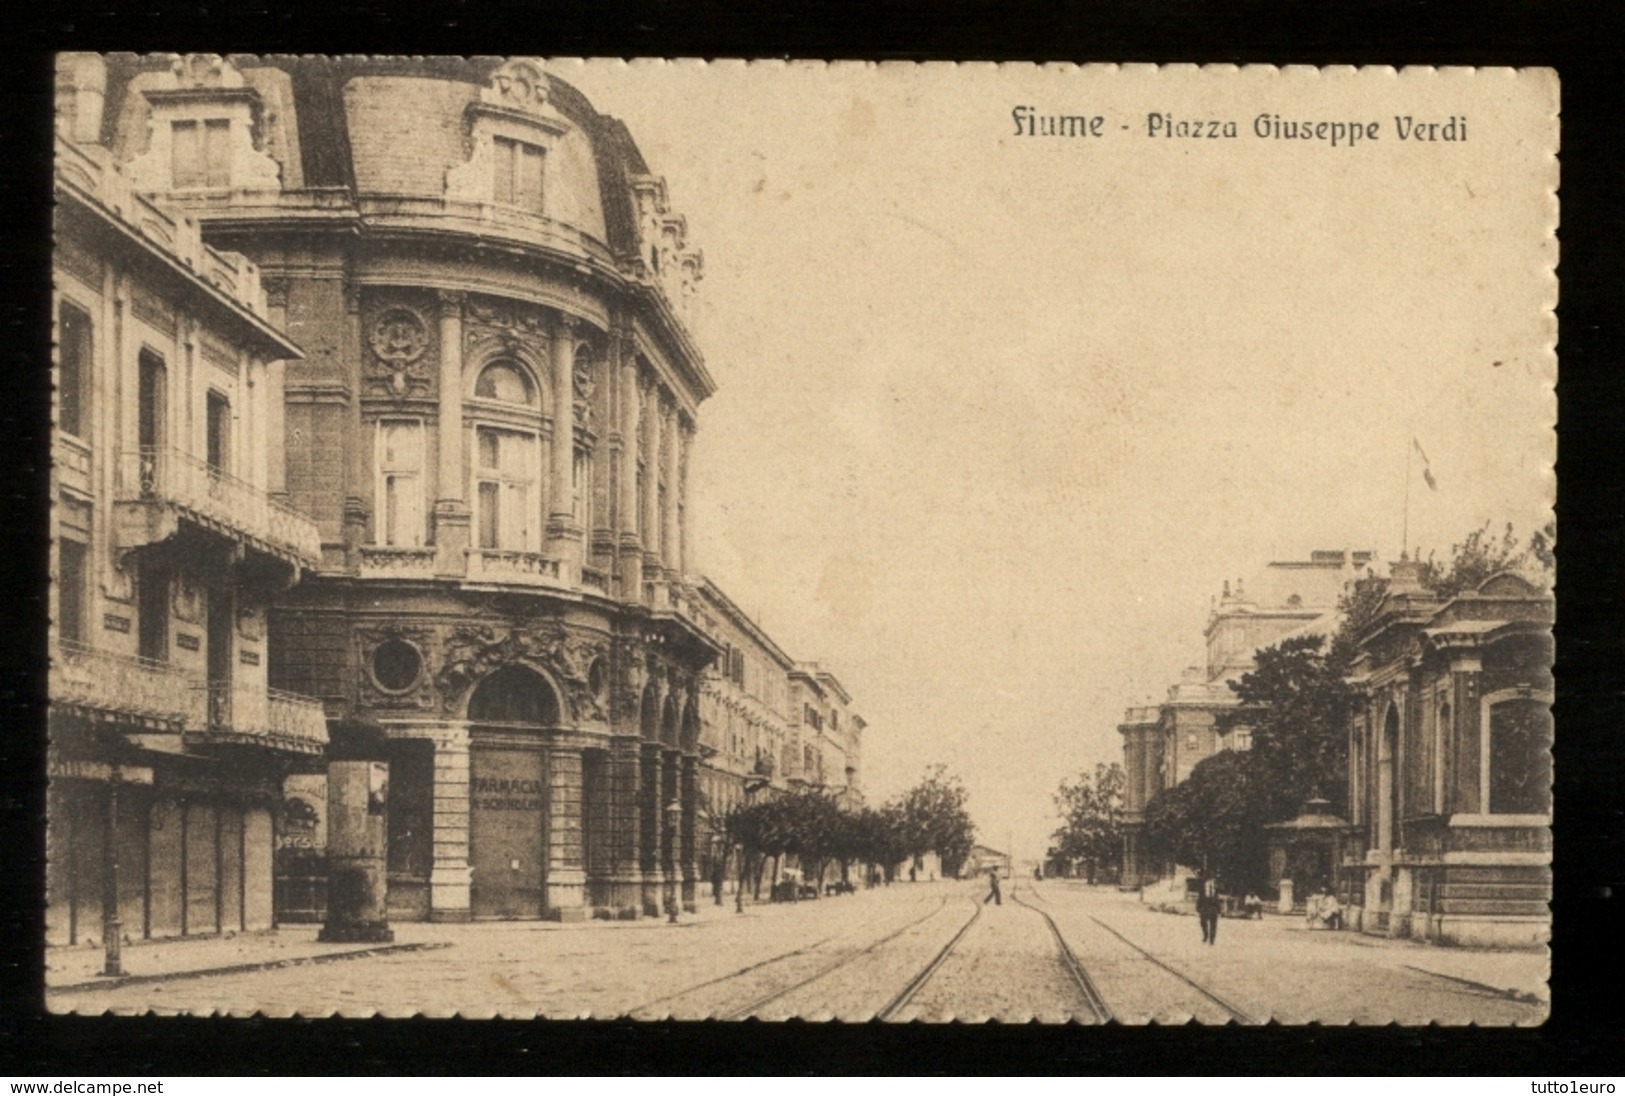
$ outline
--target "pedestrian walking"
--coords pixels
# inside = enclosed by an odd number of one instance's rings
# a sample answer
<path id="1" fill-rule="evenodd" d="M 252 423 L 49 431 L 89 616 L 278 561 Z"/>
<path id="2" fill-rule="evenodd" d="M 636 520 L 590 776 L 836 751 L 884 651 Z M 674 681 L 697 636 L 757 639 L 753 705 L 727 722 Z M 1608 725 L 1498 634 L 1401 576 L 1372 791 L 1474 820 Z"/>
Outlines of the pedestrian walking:
<path id="1" fill-rule="evenodd" d="M 997 905 L 1002 905 L 1002 899 L 998 870 L 993 868 L 989 873 L 990 887 L 990 892 L 984 899 L 984 904 L 990 901 Z"/>
<path id="2" fill-rule="evenodd" d="M 1201 927 L 1203 942 L 1210 945 L 1215 944 L 1219 913 L 1221 903 L 1216 878 L 1204 875 L 1201 879 L 1197 902 L 1197 910 Z"/>

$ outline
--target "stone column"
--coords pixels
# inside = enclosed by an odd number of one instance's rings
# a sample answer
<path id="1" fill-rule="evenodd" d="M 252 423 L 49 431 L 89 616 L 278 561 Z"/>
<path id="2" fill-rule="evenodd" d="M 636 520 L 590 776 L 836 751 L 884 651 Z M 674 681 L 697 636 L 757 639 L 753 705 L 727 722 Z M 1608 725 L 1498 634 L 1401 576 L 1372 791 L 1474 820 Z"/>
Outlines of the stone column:
<path id="1" fill-rule="evenodd" d="M 640 796 L 641 792 L 638 741 L 631 737 L 617 737 L 612 743 L 610 759 L 611 831 L 610 839 L 611 883 L 609 904 L 623 917 L 630 910 L 634 916 L 641 911 L 643 882 Z"/>
<path id="2" fill-rule="evenodd" d="M 436 471 L 437 498 L 434 504 L 434 536 L 437 572 L 448 577 L 460 577 L 466 571 L 465 551 L 470 541 L 470 511 L 467 499 L 463 463 L 463 308 L 466 294 L 444 290 L 439 294 L 440 370 L 439 381 L 437 466 Z"/>
<path id="3" fill-rule="evenodd" d="M 691 558 L 691 543 L 690 526 L 692 522 L 692 513 L 689 507 L 689 467 L 695 430 L 692 423 L 684 419 L 678 434 L 681 445 L 679 464 L 679 481 L 677 490 L 678 506 L 677 514 L 678 524 L 677 557 L 676 568 L 680 576 L 687 573 Z"/>
<path id="4" fill-rule="evenodd" d="M 643 402 L 643 431 L 644 489 L 640 522 L 642 540 L 645 578 L 656 579 L 660 577 L 661 562 L 658 543 L 661 518 L 659 506 L 659 482 L 661 466 L 661 400 L 658 385 L 652 385 L 645 392 Z"/>
<path id="5" fill-rule="evenodd" d="M 573 477 L 574 447 L 574 369 L 576 322 L 573 317 L 561 316 L 554 327 L 551 348 L 553 423 L 548 516 L 545 553 L 560 562 L 560 577 L 567 585 L 579 584 L 582 562 L 582 532 L 575 524 Z"/>
<path id="6" fill-rule="evenodd" d="M 681 816 L 676 819 L 676 828 L 669 808 L 674 802 L 680 804 L 680 756 L 676 750 L 663 749 L 661 755 L 659 809 L 660 811 L 660 865 L 662 880 L 662 911 L 667 912 L 680 898 L 679 890 L 681 881 L 680 846 Z"/>
<path id="7" fill-rule="evenodd" d="M 639 813 L 641 888 L 641 902 L 643 914 L 651 917 L 660 915 L 660 852 L 661 836 L 660 831 L 661 749 L 658 743 L 644 743 L 640 747 L 639 784 L 640 809 Z"/>
<path id="8" fill-rule="evenodd" d="M 355 564 L 358 547 L 366 540 L 366 529 L 371 510 L 368 504 L 373 488 L 370 481 L 373 463 L 370 451 L 363 458 L 361 407 L 362 386 L 361 363 L 364 342 L 360 319 L 359 289 L 353 285 L 346 285 L 343 292 L 345 319 L 343 374 L 347 403 L 345 418 L 343 454 L 344 465 L 343 540 L 347 567 Z"/>
<path id="9" fill-rule="evenodd" d="M 681 899 L 684 910 L 691 913 L 696 912 L 697 855 L 698 773 L 698 759 L 692 755 L 683 755 L 680 762 L 679 799 L 682 809 L 679 848 L 681 880 Z"/>
<path id="10" fill-rule="evenodd" d="M 555 745 L 548 751 L 548 803 L 546 900 L 547 916 L 565 921 L 585 920 L 586 904 L 581 820 L 582 804 L 582 750 L 576 745 Z"/>
<path id="11" fill-rule="evenodd" d="M 621 442 L 616 458 L 618 462 L 618 499 L 617 512 L 619 571 L 620 578 L 619 597 L 624 601 L 637 602 L 642 600 L 642 551 L 637 483 L 637 465 L 639 446 L 639 393 L 637 364 L 626 339 L 619 340 L 622 357 L 618 368 L 619 423 Z"/>
<path id="12" fill-rule="evenodd" d="M 662 428 L 665 444 L 662 454 L 665 482 L 667 487 L 664 511 L 660 516 L 664 529 L 661 541 L 661 558 L 668 580 L 677 577 L 679 565 L 678 498 L 680 488 L 679 475 L 679 451 L 681 443 L 678 414 L 674 406 L 663 414 Z"/>
<path id="13" fill-rule="evenodd" d="M 433 864 L 431 876 L 430 921 L 460 922 L 469 920 L 471 908 L 469 850 L 469 739 L 466 725 L 449 725 L 434 738 Z"/>

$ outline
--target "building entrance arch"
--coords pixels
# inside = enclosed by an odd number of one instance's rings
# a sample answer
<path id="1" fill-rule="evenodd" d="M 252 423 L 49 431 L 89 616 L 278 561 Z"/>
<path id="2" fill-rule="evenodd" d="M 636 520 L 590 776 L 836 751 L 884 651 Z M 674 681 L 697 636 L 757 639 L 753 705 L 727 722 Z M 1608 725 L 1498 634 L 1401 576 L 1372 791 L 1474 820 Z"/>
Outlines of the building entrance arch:
<path id="1" fill-rule="evenodd" d="M 496 670 L 477 683 L 466 710 L 470 724 L 469 779 L 469 855 L 472 872 L 470 897 L 472 917 L 480 918 L 536 919 L 546 914 L 549 771 L 546 732 L 558 724 L 560 709 L 557 691 L 543 675 L 525 666 L 514 665 Z"/>

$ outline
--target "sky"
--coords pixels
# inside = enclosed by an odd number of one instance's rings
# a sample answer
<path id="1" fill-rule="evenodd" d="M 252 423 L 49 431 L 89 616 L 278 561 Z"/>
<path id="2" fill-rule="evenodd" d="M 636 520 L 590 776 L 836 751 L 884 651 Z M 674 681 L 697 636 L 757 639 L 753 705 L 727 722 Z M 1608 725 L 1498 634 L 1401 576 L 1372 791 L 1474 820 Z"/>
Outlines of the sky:
<path id="1" fill-rule="evenodd" d="M 1208 606 L 1225 581 L 1320 548 L 1367 548 L 1392 561 L 1404 546 L 1442 552 L 1487 520 L 1527 532 L 1546 523 L 1554 487 L 1555 87 L 1535 77 L 1494 74 L 1237 70 L 576 62 L 548 66 L 629 128 L 706 260 L 690 323 L 719 391 L 703 405 L 692 469 L 695 561 L 797 659 L 818 661 L 841 678 L 867 721 L 862 778 L 871 801 L 899 792 L 939 761 L 964 780 L 982 841 L 1038 857 L 1056 823 L 1051 797 L 1060 780 L 1122 756 L 1116 727 L 1126 706 L 1159 701 L 1184 667 L 1201 663 Z M 1378 121 L 1379 139 L 1354 147 L 1255 138 L 1252 120 L 1266 112 L 1290 118 Z M 1101 137 L 1017 137 L 1010 110 L 1026 103 L 1040 112 L 1102 116 Z M 1149 137 L 1149 113 L 1238 122 L 1237 140 Z M 1394 118 L 1470 118 L 1468 142 L 1400 142 Z M 1425 454 L 1438 489 L 1424 485 L 1413 439 Z"/>

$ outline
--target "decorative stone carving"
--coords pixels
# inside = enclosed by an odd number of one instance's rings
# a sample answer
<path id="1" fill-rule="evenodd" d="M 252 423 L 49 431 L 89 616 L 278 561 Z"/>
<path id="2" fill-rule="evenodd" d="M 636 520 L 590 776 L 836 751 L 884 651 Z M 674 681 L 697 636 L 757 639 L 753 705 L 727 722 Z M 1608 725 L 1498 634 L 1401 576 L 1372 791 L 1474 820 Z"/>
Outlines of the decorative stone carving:
<path id="1" fill-rule="evenodd" d="M 547 106 L 549 85 L 546 77 L 537 63 L 523 59 L 513 59 L 505 63 L 493 73 L 489 87 L 501 105 L 520 110 L 539 111 Z"/>
<path id="2" fill-rule="evenodd" d="M 608 716 L 590 681 L 592 664 L 607 652 L 603 643 L 572 637 L 559 623 L 533 625 L 500 633 L 489 625 L 466 625 L 455 628 L 446 639 L 443 666 L 436 680 L 444 710 L 451 713 L 477 681 L 505 665 L 527 665 L 546 670 L 562 687 L 571 720 L 604 722 Z"/>
<path id="3" fill-rule="evenodd" d="M 360 675 L 364 704 L 374 708 L 405 708 L 432 712 L 434 706 L 434 690 L 428 674 L 420 672 L 406 689 L 392 689 L 381 686 L 376 679 L 373 668 L 378 649 L 388 643 L 399 641 L 409 644 L 420 653 L 430 649 L 433 632 L 429 628 L 389 623 L 361 629 L 356 632 L 362 671 Z"/>
<path id="4" fill-rule="evenodd" d="M 427 326 L 418 312 L 403 306 L 393 306 L 384 310 L 374 323 L 367 339 L 378 364 L 373 380 L 382 383 L 390 395 L 398 399 L 427 392 L 431 384 L 430 370 L 422 361 L 429 339 Z"/>
<path id="5" fill-rule="evenodd" d="M 550 338 L 547 326 L 539 310 L 512 303 L 469 298 L 465 321 L 465 359 L 473 362 L 497 352 L 520 357 L 532 364 L 545 360 Z"/>
<path id="6" fill-rule="evenodd" d="M 574 366 L 573 378 L 575 423 L 585 428 L 592 427 L 594 399 L 596 392 L 596 381 L 593 375 L 595 358 L 590 348 L 583 346 L 577 349 Z"/>
<path id="7" fill-rule="evenodd" d="M 184 88 L 215 88 L 244 86 L 242 76 L 233 66 L 229 66 L 221 56 L 216 54 L 194 53 L 184 55 L 176 60 L 171 68 L 178 86 Z"/>
<path id="8" fill-rule="evenodd" d="M 176 619 L 188 624 L 201 625 L 204 619 L 204 592 L 202 586 L 193 578 L 183 574 L 177 574 L 172 586 L 172 608 Z M 244 638 L 255 639 L 260 637 L 244 635 Z"/>
<path id="9" fill-rule="evenodd" d="M 237 613 L 237 632 L 242 639 L 254 642 L 262 641 L 265 636 L 265 613 L 262 607 L 254 606 L 240 606 Z M 179 582 L 177 588 L 177 598 L 179 595 Z"/>

